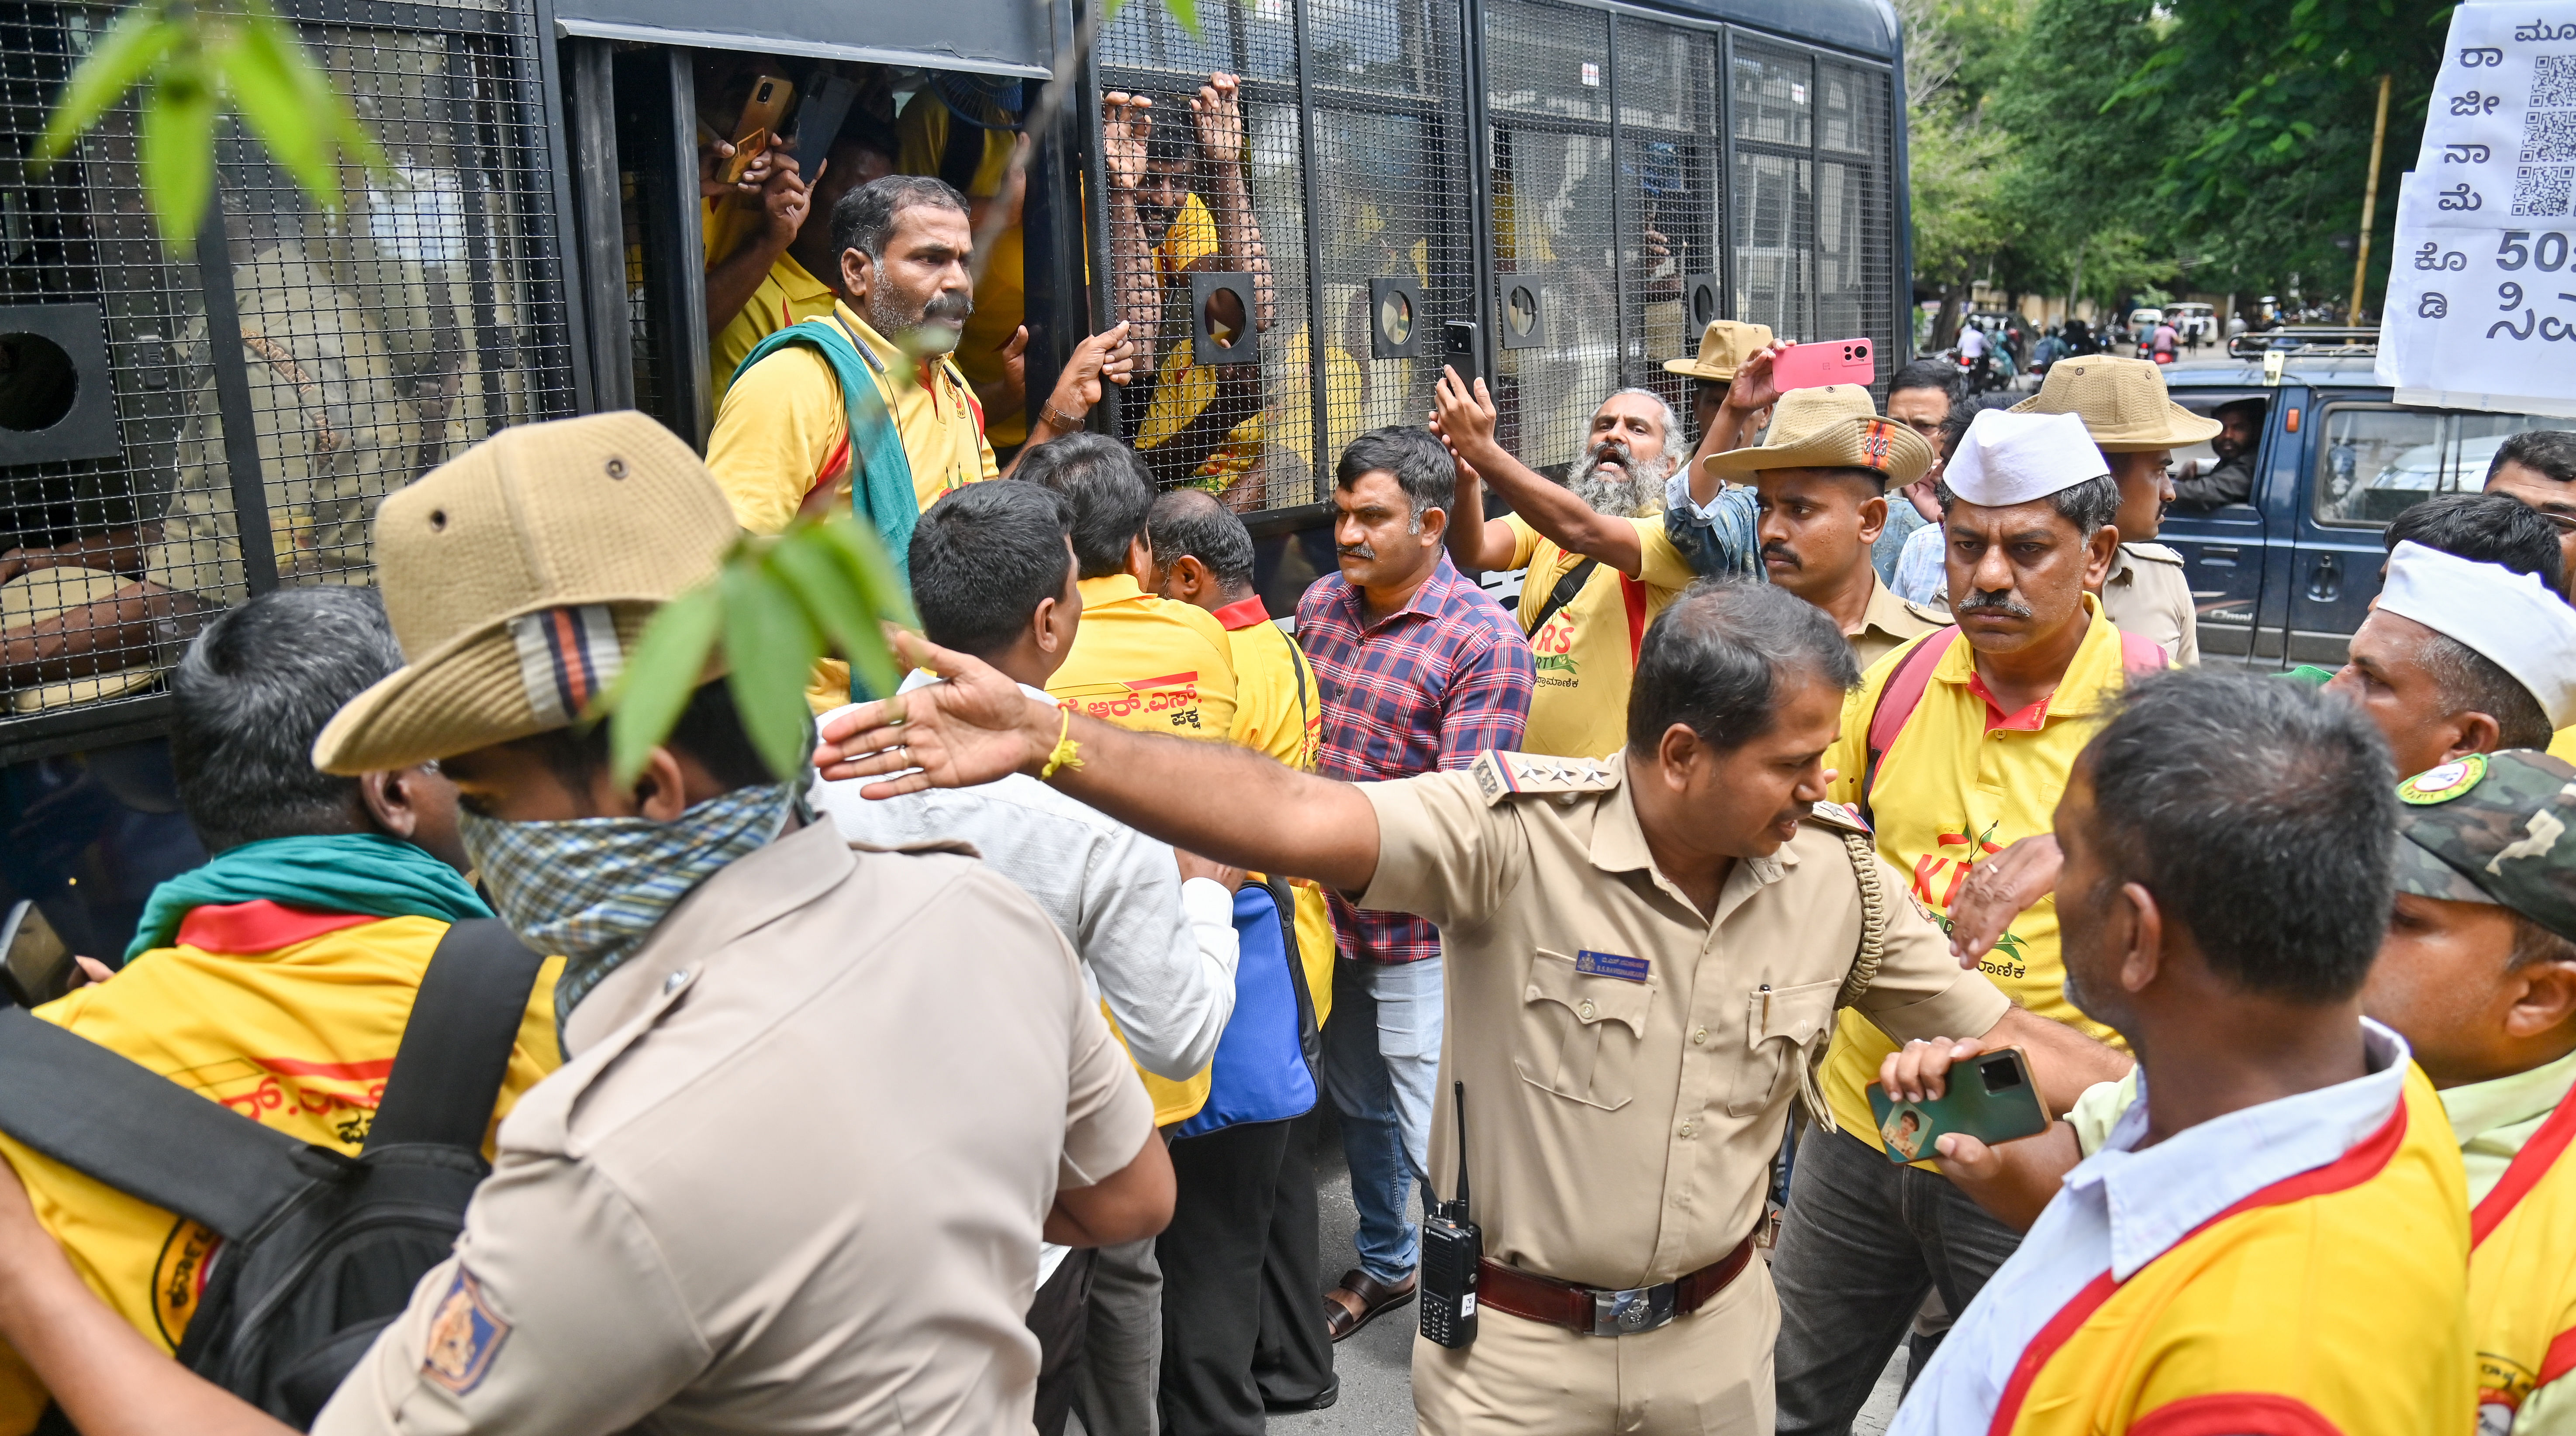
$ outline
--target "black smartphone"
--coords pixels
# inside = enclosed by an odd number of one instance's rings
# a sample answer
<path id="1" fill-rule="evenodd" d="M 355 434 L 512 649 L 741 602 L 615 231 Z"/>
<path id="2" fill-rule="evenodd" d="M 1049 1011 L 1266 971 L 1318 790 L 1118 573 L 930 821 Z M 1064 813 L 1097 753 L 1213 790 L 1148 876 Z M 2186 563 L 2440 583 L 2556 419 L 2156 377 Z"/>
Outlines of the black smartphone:
<path id="1" fill-rule="evenodd" d="M 1455 370 L 1472 395 L 1474 383 L 1483 376 L 1479 325 L 1470 321 L 1448 321 L 1444 327 L 1445 338 L 1444 363 Z"/>
<path id="2" fill-rule="evenodd" d="M 809 91 L 797 117 L 795 154 L 801 177 L 810 184 L 816 177 L 857 95 L 857 86 L 837 73 L 824 78 L 818 87 Z"/>
<path id="3" fill-rule="evenodd" d="M 1892 1101 L 1883 1087 L 1872 1082 L 1866 1091 L 1885 1151 L 1892 1162 L 1903 1163 L 1937 1157 L 1937 1137 L 1948 1132 L 1964 1132 L 1991 1146 L 2045 1132 L 2050 1119 L 2040 1100 L 2022 1050 L 2014 1046 L 1987 1053 L 1950 1069 L 1942 1097 L 1920 1103 Z"/>

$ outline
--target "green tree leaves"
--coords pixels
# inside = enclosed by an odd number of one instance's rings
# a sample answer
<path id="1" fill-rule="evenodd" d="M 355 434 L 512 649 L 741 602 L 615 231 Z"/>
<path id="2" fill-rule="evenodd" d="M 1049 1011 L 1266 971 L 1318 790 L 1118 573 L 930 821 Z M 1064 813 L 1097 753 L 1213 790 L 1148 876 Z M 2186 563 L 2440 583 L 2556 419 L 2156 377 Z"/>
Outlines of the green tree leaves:
<path id="1" fill-rule="evenodd" d="M 38 170 L 69 151 L 76 139 L 137 87 L 144 88 L 139 125 L 141 180 L 165 244 L 178 254 L 189 254 L 214 191 L 216 124 L 227 104 L 320 209 L 336 210 L 342 201 L 338 165 L 350 163 L 382 178 L 393 174 L 384 152 L 267 0 L 227 0 L 219 7 L 179 0 L 147 0 L 122 12 L 76 67 L 31 158 Z"/>
<path id="2" fill-rule="evenodd" d="M 892 694 L 902 675 L 882 629 L 886 621 L 915 626 L 910 601 L 876 534 L 845 514 L 818 522 L 801 518 L 778 536 L 742 536 L 729 551 L 716 578 L 666 605 L 651 621 L 618 677 L 585 717 L 608 716 L 613 774 L 621 785 L 632 781 L 652 749 L 666 739 L 690 695 L 720 662 L 747 734 L 771 771 L 784 779 L 800 770 L 811 753 L 810 712 L 805 695 L 811 668 L 828 653 L 843 657 L 872 691 Z"/>

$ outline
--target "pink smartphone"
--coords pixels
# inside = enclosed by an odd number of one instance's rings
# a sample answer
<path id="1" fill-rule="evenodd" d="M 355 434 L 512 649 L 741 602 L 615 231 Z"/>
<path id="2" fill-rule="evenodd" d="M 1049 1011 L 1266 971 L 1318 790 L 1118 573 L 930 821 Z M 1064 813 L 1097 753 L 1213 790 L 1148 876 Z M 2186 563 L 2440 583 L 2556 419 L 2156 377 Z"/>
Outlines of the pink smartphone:
<path id="1" fill-rule="evenodd" d="M 1795 344 L 1774 359 L 1774 382 L 1781 391 L 1844 383 L 1867 386 L 1875 380 L 1873 341 L 1865 338 Z"/>

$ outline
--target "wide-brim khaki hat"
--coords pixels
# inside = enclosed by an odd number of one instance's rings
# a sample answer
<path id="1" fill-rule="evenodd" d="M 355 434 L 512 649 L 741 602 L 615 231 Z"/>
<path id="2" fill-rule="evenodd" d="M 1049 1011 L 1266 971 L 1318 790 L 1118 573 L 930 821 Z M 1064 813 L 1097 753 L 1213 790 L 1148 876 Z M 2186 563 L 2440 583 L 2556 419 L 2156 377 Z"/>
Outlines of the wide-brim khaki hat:
<path id="1" fill-rule="evenodd" d="M 317 737 L 312 757 L 318 769 L 344 775 L 402 767 L 568 726 L 612 680 L 658 606 L 713 576 L 738 527 L 722 489 L 690 449 L 657 422 L 631 411 L 515 427 L 499 433 L 382 501 L 376 520 L 374 551 L 387 614 L 407 663 L 345 705 Z"/>
<path id="2" fill-rule="evenodd" d="M 1912 483 L 1930 468 L 1936 456 L 1930 445 L 1908 426 L 1879 417 L 1867 389 L 1857 385 L 1834 385 L 1788 391 L 1778 403 L 1764 444 L 1710 455 L 1702 462 L 1709 475 L 1741 481 L 1761 471 L 1777 469 L 1859 467 L 1878 471 L 1892 487 Z"/>
<path id="3" fill-rule="evenodd" d="M 2012 412 L 2078 415 L 2097 448 L 2109 453 L 2149 451 L 2182 447 L 2208 440 L 2222 432 L 2223 424 L 2194 414 L 2171 400 L 2160 367 L 2148 360 L 2098 355 L 2061 359 L 2050 368 L 2038 394 L 2013 406 Z"/>
<path id="4" fill-rule="evenodd" d="M 1664 366 L 1668 372 L 1721 382 L 1731 382 L 1745 362 L 1775 341 L 1773 332 L 1767 325 L 1718 320 L 1707 324 L 1697 357 L 1669 360 Z"/>
<path id="5" fill-rule="evenodd" d="M 0 631 L 19 629 L 112 599 L 117 591 L 132 581 L 119 575 L 76 566 L 37 569 L 0 586 Z M 148 665 L 10 692 L 9 707 L 17 713 L 29 713 L 123 696 L 152 684 L 159 674 Z"/>

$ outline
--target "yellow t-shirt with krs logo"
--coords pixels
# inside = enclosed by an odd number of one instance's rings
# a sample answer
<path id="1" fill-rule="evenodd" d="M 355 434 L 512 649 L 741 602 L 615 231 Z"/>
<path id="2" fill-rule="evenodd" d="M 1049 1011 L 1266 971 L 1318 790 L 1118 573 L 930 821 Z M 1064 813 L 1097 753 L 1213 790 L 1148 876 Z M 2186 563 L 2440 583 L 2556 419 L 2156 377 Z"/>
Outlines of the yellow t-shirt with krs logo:
<path id="1" fill-rule="evenodd" d="M 2024 837 L 2052 831 L 2054 810 L 2078 753 L 2098 730 L 2123 682 L 2121 636 L 2087 594 L 2088 630 L 2052 697 L 2015 715 L 1999 713 L 1974 669 L 1973 649 L 1962 636 L 1934 663 L 1918 704 L 1882 758 L 1870 805 L 1878 852 L 1907 879 L 1910 895 L 1948 928 L 1947 912 L 1972 866 Z M 2050 896 L 2017 917 L 1979 966 L 2016 1005 L 2117 1044 L 2118 1035 L 2084 1017 L 2065 997 L 2056 906 Z M 1864 1092 L 1895 1045 L 1876 1027 L 1845 1010 L 1823 1073 L 1823 1089 L 1838 1125 L 1868 1142 L 1876 1125 Z M 1881 693 L 1906 656 L 1939 633 L 1910 641 L 1875 664 L 1845 706 L 1840 737 L 1823 762 L 1836 773 L 1828 797 L 1836 803 L 1860 803 L 1870 724 Z"/>
<path id="2" fill-rule="evenodd" d="M 1048 694 L 1073 711 L 1136 730 L 1215 740 L 1226 740 L 1236 720 L 1237 696 L 1228 637 L 1216 619 L 1203 608 L 1145 593 L 1130 574 L 1120 573 L 1078 581 L 1083 607 L 1071 652 L 1047 685 Z"/>
<path id="3" fill-rule="evenodd" d="M 421 916 L 367 919 L 253 954 L 218 952 L 191 945 L 199 919 L 240 909 L 198 909 L 173 946 L 140 954 L 112 979 L 37 1008 L 34 1015 L 91 1040 L 276 1131 L 355 1156 L 364 1142 L 421 981 L 447 923 Z M 151 1343 L 175 1351 L 202 1291 L 219 1239 L 197 1224 L 108 1187 L 2 1136 L 0 1151 L 24 1183 L 37 1217 L 93 1291 Z M 563 962 L 551 958 L 535 983 L 493 1114 L 494 1127 L 523 1093 L 560 1064 L 551 993 Z M 0 1435 L 21 1436 L 34 1429 L 50 1398 L 16 1352 L 0 1344 Z"/>
<path id="4" fill-rule="evenodd" d="M 1504 517 L 1516 539 L 1510 567 L 1527 567 L 1517 613 L 1536 660 L 1536 680 L 1522 750 L 1557 757 L 1604 757 L 1625 747 L 1628 698 L 1634 674 L 1636 645 L 1647 626 L 1695 576 L 1686 557 L 1668 539 L 1661 516 L 1626 520 L 1636 528 L 1642 560 L 1639 577 L 1631 580 L 1607 564 L 1598 565 L 1578 595 L 1531 632 L 1532 626 L 1561 577 L 1585 561 L 1583 555 L 1564 551 L 1515 514 Z"/>

